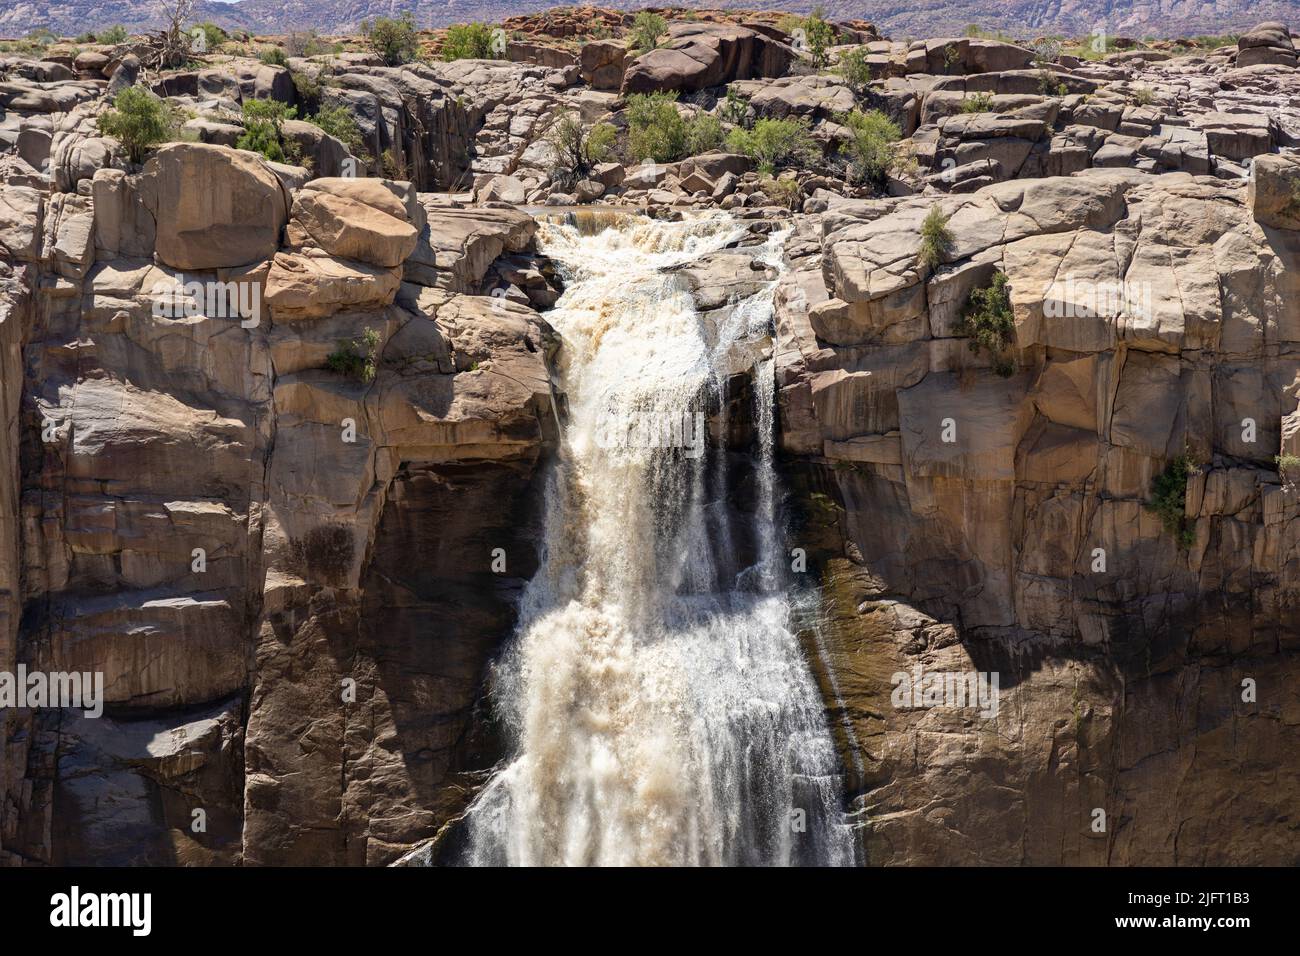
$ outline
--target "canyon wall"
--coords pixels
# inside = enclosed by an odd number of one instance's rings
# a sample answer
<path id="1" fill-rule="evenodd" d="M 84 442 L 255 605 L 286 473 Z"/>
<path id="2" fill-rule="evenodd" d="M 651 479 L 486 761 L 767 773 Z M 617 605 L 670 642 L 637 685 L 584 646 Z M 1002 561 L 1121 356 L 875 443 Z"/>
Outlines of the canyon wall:
<path id="1" fill-rule="evenodd" d="M 802 222 L 777 328 L 784 445 L 804 462 L 795 473 L 826 596 L 824 681 L 851 772 L 870 863 L 1283 864 L 1295 859 L 1288 807 L 1298 778 L 1291 752 L 1300 710 L 1297 692 L 1298 494 L 1274 457 L 1294 453 L 1300 314 L 1295 303 L 1297 232 L 1269 211 L 1265 195 L 1289 188 L 1294 165 L 1259 161 L 1250 188 L 1205 177 L 1096 170 L 1065 178 L 1016 181 L 936 203 L 948 217 L 953 242 L 934 269 L 921 262 L 921 223 L 935 200 L 906 200 L 885 216 L 847 204 L 840 215 Z M 960 304 L 997 269 L 1007 275 L 1014 318 L 1014 365 L 1003 378 L 954 331 Z M 906 709 L 890 704 L 897 672 L 998 672 L 1002 705 L 992 720 L 969 708 Z M 1196 466 L 1186 489 L 1186 546 L 1147 507 L 1153 479 L 1182 454 Z"/>

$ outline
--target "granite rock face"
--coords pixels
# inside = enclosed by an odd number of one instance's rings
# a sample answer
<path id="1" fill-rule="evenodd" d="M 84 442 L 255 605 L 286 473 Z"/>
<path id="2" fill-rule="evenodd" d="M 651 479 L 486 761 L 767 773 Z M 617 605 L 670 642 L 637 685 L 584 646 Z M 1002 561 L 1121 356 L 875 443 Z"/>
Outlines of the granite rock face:
<path id="1" fill-rule="evenodd" d="M 534 223 L 508 210 L 477 210 L 470 231 L 438 200 L 401 181 L 320 179 L 291 190 L 259 156 L 212 145 L 167 145 L 137 173 L 98 171 L 89 202 L 73 194 L 3 186 L 5 281 L 0 319 L 5 463 L 0 584 L 5 669 L 102 672 L 106 715 L 95 720 L 67 711 L 19 711 L 5 716 L 3 851 L 9 863 L 383 863 L 435 831 L 464 802 L 458 778 L 482 762 L 470 733 L 486 662 L 511 628 L 513 592 L 532 570 L 533 474 L 556 433 L 547 366 L 551 332 L 533 309 L 480 293 L 496 255 L 526 248 Z M 492 572 L 494 548 L 510 555 L 510 578 Z M 297 262 L 315 278 L 283 278 Z M 361 368 L 330 364 L 348 350 Z"/>

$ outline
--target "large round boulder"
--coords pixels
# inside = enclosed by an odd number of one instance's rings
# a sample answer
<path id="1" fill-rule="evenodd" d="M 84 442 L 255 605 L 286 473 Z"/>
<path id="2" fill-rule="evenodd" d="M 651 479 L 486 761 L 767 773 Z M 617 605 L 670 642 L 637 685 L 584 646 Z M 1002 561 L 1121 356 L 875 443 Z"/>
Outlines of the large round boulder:
<path id="1" fill-rule="evenodd" d="M 286 199 L 278 178 L 255 153 L 210 144 L 178 143 L 162 146 L 145 165 L 141 183 L 142 197 L 156 219 L 156 254 L 159 260 L 176 269 L 202 270 L 234 267 L 270 259 L 277 249 L 288 214 Z"/>

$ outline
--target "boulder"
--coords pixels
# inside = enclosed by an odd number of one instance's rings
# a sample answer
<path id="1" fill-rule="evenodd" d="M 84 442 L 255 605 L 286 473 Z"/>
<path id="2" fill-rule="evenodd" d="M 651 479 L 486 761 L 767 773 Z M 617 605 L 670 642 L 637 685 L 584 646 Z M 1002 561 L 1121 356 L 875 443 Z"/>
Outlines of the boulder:
<path id="1" fill-rule="evenodd" d="M 669 30 L 670 39 L 666 45 L 637 57 L 626 69 L 622 87 L 623 94 L 673 90 L 686 93 L 745 79 L 784 76 L 796 54 L 789 46 L 754 30 L 733 24 L 703 23 L 674 23 Z"/>
<path id="2" fill-rule="evenodd" d="M 287 252 L 275 254 L 266 282 L 264 297 L 276 322 L 325 317 L 346 309 L 378 308 L 391 304 L 401 283 L 400 269 L 388 269 L 357 261 Z"/>
<path id="3" fill-rule="evenodd" d="M 1285 24 L 1277 21 L 1270 21 L 1259 24 L 1239 38 L 1235 66 L 1239 68 L 1262 65 L 1272 65 L 1292 67 L 1297 66 L 1297 54 L 1288 29 Z"/>
<path id="4" fill-rule="evenodd" d="M 386 268 L 398 267 L 415 248 L 418 232 L 412 224 L 376 207 L 352 198 L 317 189 L 303 189 L 296 194 L 286 237 L 292 246 L 314 245 L 331 256 L 359 261 Z"/>
<path id="5" fill-rule="evenodd" d="M 1300 158 L 1277 154 L 1267 154 L 1257 157 L 1252 166 L 1247 191 L 1247 203 L 1255 219 L 1263 225 L 1273 228 L 1293 230 L 1300 229 Z"/>
<path id="6" fill-rule="evenodd" d="M 287 217 L 285 196 L 278 179 L 257 154 L 206 144 L 179 143 L 162 146 L 146 163 L 138 185 L 144 202 L 156 219 L 156 254 L 160 261 L 175 268 L 196 270 L 236 267 L 268 259 L 276 252 Z"/>
<path id="7" fill-rule="evenodd" d="M 622 42 L 613 40 L 595 40 L 584 44 L 579 55 L 579 66 L 583 80 L 594 90 L 617 90 L 621 88 L 624 78 L 626 49 Z"/>

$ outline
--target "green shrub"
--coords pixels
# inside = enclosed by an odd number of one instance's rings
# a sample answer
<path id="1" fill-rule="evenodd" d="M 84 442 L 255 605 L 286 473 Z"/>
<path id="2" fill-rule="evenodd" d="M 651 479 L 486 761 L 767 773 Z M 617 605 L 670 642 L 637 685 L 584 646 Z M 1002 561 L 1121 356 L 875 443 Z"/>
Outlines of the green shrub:
<path id="1" fill-rule="evenodd" d="M 943 213 L 942 208 L 935 204 L 930 210 L 923 222 L 921 228 L 920 261 L 933 271 L 950 253 L 955 239 L 948 227 L 949 217 Z"/>
<path id="2" fill-rule="evenodd" d="M 958 66 L 960 59 L 960 49 L 954 44 L 949 43 L 944 46 L 942 52 L 945 73 L 952 73 L 954 69 Z"/>
<path id="3" fill-rule="evenodd" d="M 628 150 L 636 160 L 673 161 L 685 155 L 687 140 L 686 122 L 676 107 L 677 92 L 657 92 L 650 94 L 633 94 L 628 99 L 626 111 L 628 123 Z"/>
<path id="4" fill-rule="evenodd" d="M 991 93 L 985 92 L 978 92 L 964 96 L 959 111 L 965 113 L 971 113 L 990 112 L 993 107 L 993 97 Z"/>
<path id="5" fill-rule="evenodd" d="M 662 39 L 667 33 L 668 24 L 663 17 L 648 10 L 641 10 L 635 17 L 631 27 L 629 49 L 640 55 L 658 47 Z"/>
<path id="6" fill-rule="evenodd" d="M 449 27 L 442 49 L 442 57 L 446 62 L 462 59 L 490 59 L 496 56 L 493 44 L 493 29 L 485 23 L 458 24 Z"/>
<path id="7" fill-rule="evenodd" d="M 687 122 L 687 155 L 692 156 L 718 149 L 724 144 L 725 138 L 721 122 L 717 117 L 707 113 L 700 113 Z"/>
<path id="8" fill-rule="evenodd" d="M 881 111 L 873 110 L 864 112 L 855 110 L 840 119 L 851 135 L 846 150 L 850 164 L 850 177 L 858 182 L 882 185 L 895 164 L 895 153 L 893 144 L 901 138 L 901 132 L 897 124 Z"/>
<path id="9" fill-rule="evenodd" d="M 1141 106 L 1147 106 L 1152 105 L 1155 101 L 1155 93 L 1150 87 L 1142 86 L 1132 90 L 1130 94 L 1131 98 L 1136 105 Z"/>
<path id="10" fill-rule="evenodd" d="M 364 142 L 357 124 L 352 114 L 344 105 L 322 107 L 312 116 L 308 117 L 308 121 L 314 124 L 343 143 L 351 154 L 358 155 L 364 150 Z"/>
<path id="11" fill-rule="evenodd" d="M 282 126 L 284 121 L 297 117 L 296 107 L 287 107 L 283 102 L 261 99 L 245 100 L 242 105 L 244 124 L 244 131 L 235 143 L 237 148 L 257 152 L 273 162 L 297 162 L 302 159 L 296 143 L 287 143 L 283 137 Z"/>
<path id="12" fill-rule="evenodd" d="M 724 99 L 718 108 L 721 121 L 737 126 L 748 127 L 750 123 L 750 111 L 748 101 L 733 89 L 728 88 Z"/>
<path id="13" fill-rule="evenodd" d="M 368 46 L 387 66 L 398 66 L 416 59 L 420 50 L 414 16 L 410 11 L 405 11 L 398 18 L 376 17 L 373 21 L 363 20 L 361 24 L 361 32 Z"/>
<path id="14" fill-rule="evenodd" d="M 593 166 L 607 160 L 612 154 L 618 131 L 608 123 L 597 124 L 589 133 L 584 127 L 579 116 L 571 111 L 561 114 L 547 131 L 545 140 L 552 153 L 553 167 L 551 171 L 552 180 L 564 188 L 570 188 L 578 181 L 585 178 Z"/>
<path id="15" fill-rule="evenodd" d="M 835 71 L 854 94 L 859 97 L 863 96 L 868 91 L 871 79 L 870 67 L 867 61 L 868 53 L 866 47 L 858 46 L 842 54 L 836 66 Z"/>
<path id="16" fill-rule="evenodd" d="M 269 46 L 263 48 L 259 54 L 259 59 L 263 64 L 273 66 L 287 67 L 288 63 L 288 59 L 284 51 L 279 46 Z"/>
<path id="17" fill-rule="evenodd" d="M 303 105 L 305 111 L 314 111 L 318 106 L 323 91 L 324 85 L 317 75 L 297 70 L 291 70 L 290 77 L 293 84 L 298 101 Z"/>
<path id="18" fill-rule="evenodd" d="M 1068 89 L 1064 82 L 1060 81 L 1057 74 L 1045 68 L 1038 71 L 1038 87 L 1040 95 L 1047 96 L 1064 96 L 1068 94 Z"/>
<path id="19" fill-rule="evenodd" d="M 824 69 L 828 62 L 827 50 L 838 40 L 838 30 L 825 19 L 823 9 L 819 6 L 803 21 L 803 27 L 809 60 L 816 69 Z"/>
<path id="20" fill-rule="evenodd" d="M 970 338 L 969 348 L 974 352 L 987 352 L 992 356 L 994 373 L 1006 378 L 1014 373 L 1014 364 L 1006 353 L 1014 341 L 1015 327 L 1006 274 L 999 270 L 995 273 L 989 286 L 972 290 L 955 330 L 958 335 Z"/>
<path id="21" fill-rule="evenodd" d="M 674 162 L 688 156 L 718 148 L 723 142 L 722 128 L 718 119 L 710 114 L 701 113 L 688 119 L 681 114 L 676 105 L 677 95 L 676 91 L 631 95 L 628 100 L 626 112 L 628 123 L 628 153 L 638 161 Z"/>
<path id="22" fill-rule="evenodd" d="M 750 130 L 734 129 L 725 141 L 730 151 L 746 155 L 755 161 L 761 171 L 770 174 L 779 169 L 810 163 L 820 156 L 820 150 L 809 131 L 808 123 L 802 119 L 774 119 L 767 118 L 758 120 Z"/>
<path id="23" fill-rule="evenodd" d="M 1146 504 L 1147 509 L 1157 515 L 1166 531 L 1173 534 L 1180 548 L 1189 548 L 1195 541 L 1194 522 L 1189 521 L 1186 515 L 1186 491 L 1188 478 L 1199 470 L 1187 454 L 1176 457 L 1168 462 L 1164 470 L 1153 478 L 1151 488 L 1151 498 Z"/>
<path id="24" fill-rule="evenodd" d="M 97 42 L 97 36 L 92 32 L 86 31 L 76 36 L 74 42 L 78 44 L 88 44 Z"/>
<path id="25" fill-rule="evenodd" d="M 321 39 L 315 30 L 291 32 L 285 39 L 284 48 L 290 57 L 309 57 L 318 56 L 334 52 L 341 52 L 341 44 L 327 42 Z"/>
<path id="26" fill-rule="evenodd" d="M 338 348 L 327 356 L 326 367 L 331 371 L 367 384 L 373 381 L 376 375 L 378 350 L 380 335 L 378 331 L 372 328 L 366 328 L 360 339 L 338 340 Z"/>
<path id="27" fill-rule="evenodd" d="M 174 124 L 173 117 L 163 100 L 142 87 L 134 86 L 122 90 L 115 97 L 112 110 L 100 116 L 97 121 L 98 130 L 122 143 L 132 163 L 143 163 L 149 150 L 166 141 Z"/>
<path id="28" fill-rule="evenodd" d="M 128 31 L 121 24 L 111 26 L 96 33 L 96 41 L 102 44 L 114 45 L 122 43 L 126 41 L 128 37 Z"/>
<path id="29" fill-rule="evenodd" d="M 285 162 L 287 157 L 280 136 L 271 123 L 263 121 L 246 121 L 244 128 L 236 143 L 237 148 L 258 153 L 270 161 L 281 163 Z"/>

